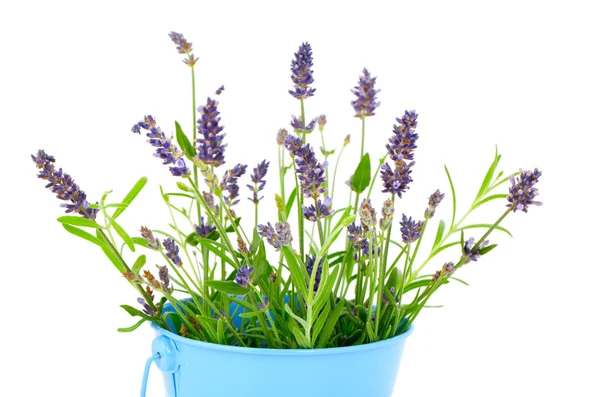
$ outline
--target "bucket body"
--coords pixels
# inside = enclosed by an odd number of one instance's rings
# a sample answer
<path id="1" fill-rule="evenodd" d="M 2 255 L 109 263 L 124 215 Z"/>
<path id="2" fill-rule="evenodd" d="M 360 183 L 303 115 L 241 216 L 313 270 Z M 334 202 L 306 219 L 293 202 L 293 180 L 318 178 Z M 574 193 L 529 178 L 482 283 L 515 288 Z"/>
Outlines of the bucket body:
<path id="1" fill-rule="evenodd" d="M 412 333 L 413 327 L 403 334 L 387 340 L 363 345 L 337 348 L 313 349 L 271 349 L 249 348 L 222 345 L 187 339 L 152 324 L 157 336 L 153 343 L 153 354 L 161 357 L 155 361 L 163 376 L 167 397 L 320 397 L 388 397 L 392 395 L 406 338 Z"/>

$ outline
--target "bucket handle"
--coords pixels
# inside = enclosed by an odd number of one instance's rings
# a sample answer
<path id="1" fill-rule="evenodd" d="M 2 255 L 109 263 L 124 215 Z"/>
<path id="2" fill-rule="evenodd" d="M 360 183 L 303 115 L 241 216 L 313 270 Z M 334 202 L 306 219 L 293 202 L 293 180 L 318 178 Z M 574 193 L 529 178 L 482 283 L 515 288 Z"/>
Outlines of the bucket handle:
<path id="1" fill-rule="evenodd" d="M 178 371 L 180 365 L 177 352 L 177 348 L 171 339 L 163 335 L 154 339 L 152 343 L 152 350 L 154 354 L 146 361 L 142 382 L 141 397 L 145 397 L 149 372 L 152 363 L 155 362 L 158 368 L 163 372 L 174 373 Z"/>

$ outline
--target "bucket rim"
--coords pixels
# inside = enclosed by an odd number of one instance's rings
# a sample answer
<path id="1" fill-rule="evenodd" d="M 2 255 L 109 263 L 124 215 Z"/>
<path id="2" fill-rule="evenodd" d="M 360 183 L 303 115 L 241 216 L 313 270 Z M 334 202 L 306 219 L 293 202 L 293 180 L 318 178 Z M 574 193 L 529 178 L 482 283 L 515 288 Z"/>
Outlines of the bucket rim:
<path id="1" fill-rule="evenodd" d="M 404 340 L 412 334 L 414 330 L 414 324 L 411 324 L 408 330 L 401 334 L 385 340 L 354 346 L 349 346 L 329 348 L 299 349 L 277 349 L 235 346 L 229 345 L 224 345 L 185 338 L 159 326 L 153 321 L 150 326 L 159 334 L 167 337 L 178 343 L 212 350 L 222 351 L 235 353 L 261 355 L 292 356 L 309 356 L 354 353 L 389 347 L 389 346 L 404 342 Z"/>

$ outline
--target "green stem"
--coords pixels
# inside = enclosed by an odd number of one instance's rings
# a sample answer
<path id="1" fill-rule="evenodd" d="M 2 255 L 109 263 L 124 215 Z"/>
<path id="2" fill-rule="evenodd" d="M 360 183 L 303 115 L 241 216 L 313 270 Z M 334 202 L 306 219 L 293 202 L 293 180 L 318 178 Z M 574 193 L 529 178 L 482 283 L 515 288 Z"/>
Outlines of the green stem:
<path id="1" fill-rule="evenodd" d="M 192 96 L 192 110 L 193 120 L 192 129 L 193 139 L 192 144 L 195 146 L 197 137 L 197 130 L 196 126 L 197 122 L 196 117 L 196 91 L 195 72 L 193 64 L 190 69 L 191 69 Z M 198 171 L 196 165 L 193 168 L 193 178 L 196 185 L 198 185 Z M 200 202 L 196 201 L 196 205 L 198 220 L 198 224 L 200 224 L 201 210 Z M 188 55 L 191 60 L 191 55 Z"/>
<path id="2" fill-rule="evenodd" d="M 382 160 L 381 159 L 371 181 L 367 197 L 368 200 L 371 196 L 372 191 L 376 180 L 378 179 L 377 176 L 381 167 L 385 161 L 388 156 L 388 154 L 386 154 Z"/>
<path id="3" fill-rule="evenodd" d="M 364 155 L 364 147 L 365 129 L 365 116 L 362 116 L 361 119 L 362 128 L 361 139 L 361 154 L 360 158 L 361 160 Z"/>

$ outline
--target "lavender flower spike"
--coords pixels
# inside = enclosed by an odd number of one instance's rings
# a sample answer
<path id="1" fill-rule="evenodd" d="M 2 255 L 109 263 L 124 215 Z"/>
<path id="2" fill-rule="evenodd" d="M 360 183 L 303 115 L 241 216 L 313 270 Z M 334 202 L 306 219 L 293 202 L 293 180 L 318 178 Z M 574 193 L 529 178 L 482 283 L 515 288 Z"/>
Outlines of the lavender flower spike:
<path id="1" fill-rule="evenodd" d="M 538 190 L 533 187 L 538 181 L 541 173 L 537 168 L 532 171 L 526 171 L 520 170 L 520 174 L 516 178 L 512 175 L 509 177 L 511 184 L 508 197 L 509 204 L 506 205 L 514 212 L 518 210 L 522 211 L 526 213 L 529 205 L 534 205 L 539 206 L 543 204 L 538 201 L 533 201 L 538 194 Z"/>
<path id="2" fill-rule="evenodd" d="M 150 115 L 146 115 L 143 120 L 139 122 L 132 127 L 132 132 L 140 134 L 141 129 L 147 130 L 148 141 L 152 146 L 156 147 L 156 152 L 154 156 L 162 159 L 164 165 L 172 164 L 175 166 L 169 167 L 172 175 L 185 177 L 190 174 L 190 172 L 183 158 L 183 152 L 174 144 L 172 142 L 173 137 L 167 138 L 166 136 L 159 126 L 156 125 L 156 120 Z"/>
<path id="3" fill-rule="evenodd" d="M 187 54 L 188 58 L 184 59 L 183 62 L 191 67 L 194 66 L 198 59 L 191 53 L 193 49 L 192 44 L 186 40 L 182 34 L 171 31 L 169 35 L 172 41 L 177 45 L 177 49 L 180 54 Z"/>
<path id="4" fill-rule="evenodd" d="M 353 101 L 351 103 L 356 113 L 354 117 L 362 117 L 373 116 L 375 110 L 381 103 L 376 101 L 376 96 L 379 91 L 374 88 L 376 80 L 376 77 L 372 77 L 365 67 L 363 70 L 363 75 L 359 77 L 358 85 L 351 91 L 357 98 Z"/>
<path id="5" fill-rule="evenodd" d="M 413 243 L 418 240 L 421 234 L 423 226 L 423 221 L 418 221 L 412 220 L 412 217 L 407 218 L 404 213 L 402 216 L 402 221 L 400 222 L 402 239 L 404 243 L 409 244 Z"/>
<path id="6" fill-rule="evenodd" d="M 290 245 L 292 240 L 291 230 L 289 223 L 285 223 L 277 222 L 274 229 L 270 222 L 266 225 L 258 225 L 258 234 L 262 237 L 266 239 L 268 243 L 274 247 L 277 251 L 281 250 L 283 245 Z"/>
<path id="7" fill-rule="evenodd" d="M 290 156 L 295 157 L 299 155 L 301 150 L 303 147 L 302 139 L 296 136 L 286 134 L 284 141 L 285 148 L 289 151 L 290 155 Z"/>
<path id="8" fill-rule="evenodd" d="M 291 126 L 297 134 L 309 134 L 313 131 L 318 120 L 318 118 L 315 118 L 308 123 L 309 124 L 304 125 L 300 119 L 293 115 L 292 114 L 292 119 L 290 123 Z"/>
<path id="9" fill-rule="evenodd" d="M 409 188 L 409 185 L 413 180 L 410 175 L 412 172 L 411 167 L 415 164 L 412 162 L 408 164 L 404 163 L 396 166 L 393 171 L 390 166 L 386 163 L 381 166 L 380 173 L 384 188 L 381 192 L 396 194 L 398 198 L 402 198 L 402 194 Z"/>
<path id="10" fill-rule="evenodd" d="M 224 196 L 224 200 L 227 205 L 230 206 L 237 204 L 240 201 L 235 199 L 239 196 L 239 187 L 237 183 L 238 179 L 246 173 L 247 166 L 242 164 L 238 164 L 232 169 L 227 171 L 223 176 L 222 181 L 220 185 L 220 190 L 229 192 L 229 196 Z"/>
<path id="11" fill-rule="evenodd" d="M 430 196 L 428 204 L 429 205 L 427 209 L 425 211 L 425 217 L 426 219 L 430 219 L 434 216 L 435 212 L 435 210 L 437 207 L 441 202 L 445 196 L 445 194 L 440 192 L 439 188 Z"/>
<path id="12" fill-rule="evenodd" d="M 369 234 L 374 231 L 377 224 L 376 212 L 371 203 L 369 199 L 364 199 L 359 209 L 358 210 L 361 222 L 362 228 Z"/>
<path id="13" fill-rule="evenodd" d="M 248 285 L 250 281 L 250 276 L 253 271 L 254 267 L 250 267 L 246 264 L 245 264 L 239 268 L 235 277 L 234 282 L 239 285 L 246 288 Z"/>
<path id="14" fill-rule="evenodd" d="M 317 201 L 317 207 L 312 204 L 309 206 L 303 206 L 303 214 L 306 219 L 313 222 L 317 221 L 317 219 L 325 218 L 333 214 L 334 212 L 331 207 L 332 201 L 330 197 L 326 197 L 322 202 L 319 198 Z"/>
<path id="15" fill-rule="evenodd" d="M 322 275 L 322 271 L 323 259 L 321 259 L 317 268 L 315 276 L 315 280 L 313 292 L 316 293 L 318 290 L 321 280 Z M 315 255 L 307 257 L 309 258 L 306 265 L 306 269 L 309 276 L 312 277 L 312 274 L 314 270 L 315 260 L 316 260 Z"/>
<path id="16" fill-rule="evenodd" d="M 225 163 L 224 154 L 224 150 L 227 145 L 222 143 L 225 135 L 222 131 L 224 127 L 219 125 L 221 119 L 219 116 L 220 112 L 217 110 L 218 102 L 210 98 L 207 98 L 207 104 L 198 109 L 202 117 L 198 121 L 198 131 L 200 135 L 197 140 L 198 146 L 198 158 L 206 164 L 213 165 L 217 167 Z"/>
<path id="17" fill-rule="evenodd" d="M 212 232 L 216 230 L 216 227 L 204 222 L 204 217 L 200 216 L 200 225 L 195 225 L 195 230 L 198 235 L 204 238 L 207 238 Z"/>
<path id="18" fill-rule="evenodd" d="M 296 166 L 296 170 L 301 187 L 303 192 L 306 197 L 316 199 L 327 190 L 323 185 L 325 181 L 325 167 L 327 166 L 327 162 L 320 164 L 317 160 L 314 151 L 310 145 L 311 144 L 307 144 L 297 151 L 295 160 Z"/>
<path id="19" fill-rule="evenodd" d="M 149 316 L 155 316 L 156 314 L 154 310 L 149 306 L 143 298 L 139 297 L 138 296 L 137 301 L 138 303 L 143 306 L 143 312 Z"/>
<path id="20" fill-rule="evenodd" d="M 294 58 L 291 63 L 291 71 L 292 73 L 291 78 L 294 84 L 294 90 L 290 90 L 289 93 L 294 97 L 298 99 L 305 99 L 311 96 L 313 96 L 316 89 L 308 87 L 314 82 L 313 75 L 312 65 L 313 67 L 312 50 L 309 43 L 303 43 L 294 55 Z"/>
<path id="21" fill-rule="evenodd" d="M 165 266 L 160 266 L 159 269 L 159 277 L 162 283 L 162 286 L 163 290 L 168 292 L 172 291 L 172 289 L 170 285 L 170 277 L 168 272 L 168 268 L 165 264 Z"/>
<path id="22" fill-rule="evenodd" d="M 141 229 L 141 233 L 142 237 L 146 240 L 148 244 L 148 248 L 155 250 L 162 250 L 161 245 L 159 239 L 154 237 L 152 232 L 151 231 L 148 227 L 142 226 Z"/>
<path id="23" fill-rule="evenodd" d="M 288 135 L 288 133 L 286 129 L 282 128 L 278 131 L 277 135 L 277 139 L 276 137 L 277 144 L 281 146 L 284 145 L 286 139 Z"/>
<path id="24" fill-rule="evenodd" d="M 38 150 L 37 155 L 30 155 L 39 170 L 38 177 L 49 182 L 45 187 L 51 190 L 59 199 L 68 202 L 60 205 L 61 207 L 66 208 L 66 213 L 76 213 L 87 219 L 95 220 L 98 209 L 90 208 L 89 204 L 87 201 L 85 192 L 76 185 L 74 180 L 68 174 L 63 172 L 62 169 L 56 170 L 54 166 L 55 158 L 47 154 L 42 150 Z"/>
<path id="25" fill-rule="evenodd" d="M 463 250 L 465 260 L 465 264 L 466 264 L 472 261 L 477 261 L 478 258 L 481 257 L 481 252 L 480 254 L 481 249 L 487 246 L 489 242 L 488 240 L 483 241 L 475 250 L 473 248 L 475 241 L 472 236 L 464 245 Z"/>
<path id="26" fill-rule="evenodd" d="M 179 247 L 174 243 L 176 242 L 172 239 L 168 238 L 164 240 L 163 241 L 163 245 L 166 251 L 167 251 L 166 256 L 172 261 L 174 265 L 178 266 L 182 266 L 182 262 L 181 259 L 178 254 L 179 254 Z"/>
<path id="27" fill-rule="evenodd" d="M 382 217 L 380 220 L 380 226 L 381 230 L 385 231 L 386 230 L 391 226 L 394 212 L 394 207 L 393 203 L 391 199 L 388 199 L 384 201 L 384 202 L 382 210 Z"/>
<path id="28" fill-rule="evenodd" d="M 268 169 L 270 163 L 264 160 L 253 169 L 253 173 L 251 175 L 251 180 L 254 184 L 254 186 L 248 184 L 247 186 L 253 193 L 253 197 L 248 199 L 257 205 L 263 197 L 258 198 L 258 193 L 264 189 L 266 182 L 265 178 L 267 173 Z"/>
<path id="29" fill-rule="evenodd" d="M 394 135 L 389 140 L 389 142 L 386 146 L 391 159 L 398 165 L 400 165 L 406 162 L 406 160 L 413 160 L 414 156 L 413 152 L 417 148 L 416 143 L 418 138 L 418 134 L 414 132 L 416 128 L 418 115 L 413 111 L 406 111 L 402 118 L 397 118 L 396 120 L 399 124 L 393 126 Z"/>

